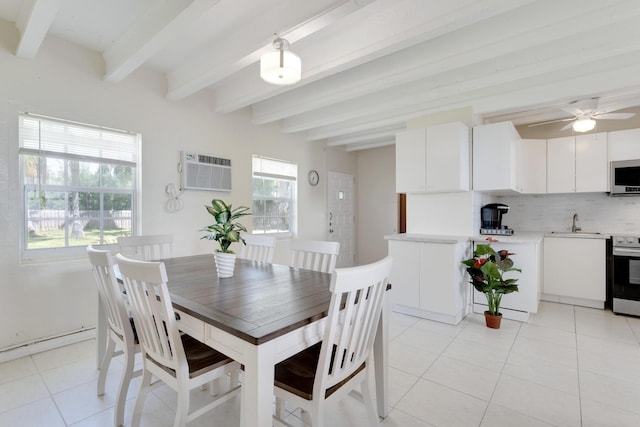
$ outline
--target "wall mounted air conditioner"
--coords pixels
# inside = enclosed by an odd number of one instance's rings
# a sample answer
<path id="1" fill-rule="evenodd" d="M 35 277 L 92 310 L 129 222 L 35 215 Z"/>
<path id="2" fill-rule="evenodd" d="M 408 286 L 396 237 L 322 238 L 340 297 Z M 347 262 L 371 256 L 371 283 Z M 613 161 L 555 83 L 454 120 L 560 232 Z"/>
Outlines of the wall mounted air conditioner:
<path id="1" fill-rule="evenodd" d="M 181 177 L 181 188 L 189 190 L 231 191 L 231 160 L 213 156 L 194 153 L 193 152 L 181 151 L 180 175 Z"/>

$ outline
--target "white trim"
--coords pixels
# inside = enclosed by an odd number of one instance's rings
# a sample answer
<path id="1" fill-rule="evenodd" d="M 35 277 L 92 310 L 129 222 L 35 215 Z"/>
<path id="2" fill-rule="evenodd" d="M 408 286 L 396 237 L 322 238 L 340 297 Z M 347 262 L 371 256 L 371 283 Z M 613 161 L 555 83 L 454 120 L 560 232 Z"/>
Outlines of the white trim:
<path id="1" fill-rule="evenodd" d="M 17 347 L 0 350 L 0 363 L 6 362 L 35 354 L 49 350 L 80 342 L 95 338 L 96 334 L 95 328 L 92 328 L 63 335 L 44 339 L 36 342 L 24 344 Z"/>

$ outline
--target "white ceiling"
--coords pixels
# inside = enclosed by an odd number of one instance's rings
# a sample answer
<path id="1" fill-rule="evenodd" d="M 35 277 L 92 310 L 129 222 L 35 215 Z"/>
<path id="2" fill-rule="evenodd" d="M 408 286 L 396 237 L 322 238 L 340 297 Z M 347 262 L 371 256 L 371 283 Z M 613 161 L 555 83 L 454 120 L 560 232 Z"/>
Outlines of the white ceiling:
<path id="1" fill-rule="evenodd" d="M 105 63 L 104 79 L 117 85 L 139 67 L 151 67 L 167 75 L 167 98 L 176 102 L 204 89 L 211 92 L 217 113 L 225 114 L 249 106 L 255 125 L 279 121 L 282 133 L 302 132 L 309 140 L 326 140 L 329 145 L 355 150 L 394 143 L 394 133 L 412 118 L 467 107 L 481 120 L 494 121 L 507 118 L 521 124 L 570 116 L 559 109 L 572 101 L 599 97 L 601 109 L 614 110 L 640 105 L 640 1 L 632 0 L 155 0 L 0 0 L 0 18 L 14 23 L 20 35 L 14 54 L 27 59 L 35 57 L 46 37 L 57 37 L 101 52 Z M 289 40 L 291 49 L 303 59 L 302 82 L 282 88 L 268 84 L 259 79 L 259 56 L 270 49 L 274 31 Z"/>

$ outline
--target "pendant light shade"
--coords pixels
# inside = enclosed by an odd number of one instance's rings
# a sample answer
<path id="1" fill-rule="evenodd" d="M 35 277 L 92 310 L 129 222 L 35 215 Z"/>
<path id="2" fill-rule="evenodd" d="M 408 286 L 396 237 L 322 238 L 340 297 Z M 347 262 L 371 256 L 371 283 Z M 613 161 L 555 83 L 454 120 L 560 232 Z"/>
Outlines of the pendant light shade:
<path id="1" fill-rule="evenodd" d="M 260 66 L 260 75 L 263 80 L 269 83 L 279 85 L 287 85 L 297 83 L 301 78 L 301 60 L 299 56 L 288 50 L 288 41 L 277 36 L 273 42 L 274 51 L 265 54 L 261 57 Z"/>
<path id="2" fill-rule="evenodd" d="M 586 118 L 588 119 L 581 119 L 574 122 L 572 126 L 574 131 L 579 132 L 586 132 L 594 129 L 595 125 L 596 125 L 596 121 L 590 118 Z"/>

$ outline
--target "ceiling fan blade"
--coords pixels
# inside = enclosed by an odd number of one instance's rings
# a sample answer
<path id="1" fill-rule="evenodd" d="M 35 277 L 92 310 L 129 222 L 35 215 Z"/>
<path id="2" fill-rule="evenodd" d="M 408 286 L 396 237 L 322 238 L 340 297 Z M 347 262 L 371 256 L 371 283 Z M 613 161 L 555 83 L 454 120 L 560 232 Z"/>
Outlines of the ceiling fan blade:
<path id="1" fill-rule="evenodd" d="M 561 110 L 576 117 L 578 117 L 586 114 L 590 111 L 587 109 L 583 110 L 575 107 L 562 107 Z"/>
<path id="2" fill-rule="evenodd" d="M 559 119 L 555 120 L 541 122 L 537 123 L 529 124 L 528 127 L 533 127 L 550 124 L 555 123 L 570 121 L 574 121 L 576 119 L 572 117 L 572 118 Z"/>
<path id="3" fill-rule="evenodd" d="M 573 125 L 575 121 L 572 120 L 572 121 L 560 129 L 560 131 L 568 130 L 568 129 L 572 128 Z"/>
<path id="4" fill-rule="evenodd" d="M 628 119 L 634 116 L 636 114 L 634 113 L 604 113 L 602 114 L 598 114 L 592 115 L 592 118 L 597 119 L 602 119 L 623 120 Z"/>

